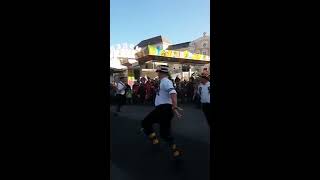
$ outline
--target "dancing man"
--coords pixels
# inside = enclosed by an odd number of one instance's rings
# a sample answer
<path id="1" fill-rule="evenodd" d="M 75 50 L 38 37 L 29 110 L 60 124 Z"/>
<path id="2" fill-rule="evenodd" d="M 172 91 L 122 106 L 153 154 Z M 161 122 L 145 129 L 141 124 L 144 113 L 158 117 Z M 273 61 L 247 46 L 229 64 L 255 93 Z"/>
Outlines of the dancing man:
<path id="1" fill-rule="evenodd" d="M 142 122 L 142 130 L 148 137 L 154 145 L 159 144 L 159 140 L 153 128 L 153 124 L 158 123 L 160 126 L 160 136 L 164 141 L 168 143 L 170 149 L 174 157 L 180 157 L 182 150 L 178 149 L 171 134 L 171 122 L 175 113 L 179 119 L 182 115 L 177 111 L 182 109 L 177 106 L 177 93 L 173 86 L 173 82 L 168 79 L 169 74 L 169 70 L 168 66 L 162 65 L 157 68 L 158 78 L 159 76 L 160 84 L 158 87 L 156 95 L 155 104 L 155 108 L 152 112 L 148 114 Z"/>

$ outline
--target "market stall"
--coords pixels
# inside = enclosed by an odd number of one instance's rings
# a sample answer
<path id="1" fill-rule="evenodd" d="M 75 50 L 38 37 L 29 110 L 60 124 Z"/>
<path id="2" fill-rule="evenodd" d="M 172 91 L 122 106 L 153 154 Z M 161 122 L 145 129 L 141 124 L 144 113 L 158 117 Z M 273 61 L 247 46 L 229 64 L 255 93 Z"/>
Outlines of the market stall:
<path id="1" fill-rule="evenodd" d="M 174 77 L 178 76 L 183 78 L 184 79 L 189 79 L 190 76 L 191 78 L 192 73 L 192 69 L 196 71 L 202 69 L 204 69 L 200 67 L 209 65 L 210 63 L 210 56 L 208 56 L 200 54 L 194 54 L 188 51 L 180 51 L 168 50 L 160 49 L 160 47 L 157 47 L 152 45 L 148 45 L 148 46 L 135 54 L 136 59 L 139 63 L 141 65 L 147 62 L 163 62 L 171 66 L 171 72 L 173 77 Z M 182 67 L 176 66 L 175 65 L 185 65 L 189 67 L 187 71 L 183 70 L 183 66 Z"/>
<path id="2" fill-rule="evenodd" d="M 118 59 L 112 58 L 110 60 L 110 82 L 117 81 L 120 75 L 121 76 L 122 74 L 126 74 L 126 72 L 128 68 L 125 66 L 121 65 L 120 61 Z"/>

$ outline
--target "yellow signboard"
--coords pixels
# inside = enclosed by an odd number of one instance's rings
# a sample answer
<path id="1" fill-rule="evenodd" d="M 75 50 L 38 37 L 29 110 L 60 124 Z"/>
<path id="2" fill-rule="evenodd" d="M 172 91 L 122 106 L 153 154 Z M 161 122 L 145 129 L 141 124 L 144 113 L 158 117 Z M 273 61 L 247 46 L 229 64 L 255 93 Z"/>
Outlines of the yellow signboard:
<path id="1" fill-rule="evenodd" d="M 188 58 L 189 56 L 189 52 L 188 51 L 184 51 L 184 55 L 183 58 Z"/>
<path id="2" fill-rule="evenodd" d="M 183 51 L 183 52 L 171 50 L 158 49 L 157 47 L 150 45 L 148 45 L 148 55 L 161 56 L 166 57 L 181 58 L 195 60 L 210 61 L 210 57 L 205 55 L 199 54 L 194 54 L 188 51 Z"/>
<path id="3" fill-rule="evenodd" d="M 157 55 L 158 53 L 157 52 L 157 48 L 154 46 L 148 46 L 148 49 L 149 55 Z"/>
<path id="4" fill-rule="evenodd" d="M 173 51 L 173 57 L 176 58 L 180 58 L 180 52 L 178 51 Z"/>

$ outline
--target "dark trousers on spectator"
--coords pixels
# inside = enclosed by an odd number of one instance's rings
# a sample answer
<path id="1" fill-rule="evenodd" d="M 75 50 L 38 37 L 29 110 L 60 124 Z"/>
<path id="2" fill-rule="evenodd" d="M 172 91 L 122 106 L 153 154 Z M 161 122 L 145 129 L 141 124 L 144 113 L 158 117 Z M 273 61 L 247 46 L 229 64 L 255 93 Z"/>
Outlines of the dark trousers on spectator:
<path id="1" fill-rule="evenodd" d="M 117 112 L 120 112 L 121 107 L 126 104 L 126 96 L 124 95 L 119 94 L 115 95 L 117 96 Z"/>
<path id="2" fill-rule="evenodd" d="M 171 104 L 161 104 L 163 105 L 156 106 L 156 107 L 152 112 L 148 114 L 142 122 L 141 124 L 144 132 L 146 135 L 150 135 L 154 132 L 153 125 L 155 124 L 159 124 L 160 126 L 160 137 L 170 145 L 174 144 L 174 139 L 171 135 L 171 122 L 174 115 L 173 113 L 172 106 Z"/>
<path id="3" fill-rule="evenodd" d="M 202 103 L 202 109 L 207 120 L 209 127 L 211 127 L 213 121 L 212 118 L 212 113 L 213 109 L 211 108 L 210 103 Z"/>
<path id="4" fill-rule="evenodd" d="M 132 97 L 133 103 L 133 104 L 137 104 L 139 100 L 138 96 L 135 94 L 134 93 Z"/>
<path id="5" fill-rule="evenodd" d="M 143 104 L 145 103 L 145 99 L 146 95 L 144 94 L 140 94 L 140 98 L 138 99 L 140 99 L 140 103 Z"/>
<path id="6" fill-rule="evenodd" d="M 199 95 L 196 95 L 195 100 L 195 102 L 196 108 L 201 109 L 201 103 Z"/>
<path id="7" fill-rule="evenodd" d="M 131 98 L 126 98 L 127 104 L 133 104 L 133 99 Z"/>

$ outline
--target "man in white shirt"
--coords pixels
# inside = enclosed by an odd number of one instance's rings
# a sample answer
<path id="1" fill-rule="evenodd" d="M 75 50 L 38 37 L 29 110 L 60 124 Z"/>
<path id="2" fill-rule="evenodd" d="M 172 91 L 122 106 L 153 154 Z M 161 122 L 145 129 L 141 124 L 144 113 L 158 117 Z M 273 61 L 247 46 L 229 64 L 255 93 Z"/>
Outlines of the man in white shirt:
<path id="1" fill-rule="evenodd" d="M 198 94 L 200 95 L 200 99 L 202 107 L 202 109 L 204 113 L 207 120 L 209 126 L 211 126 L 212 122 L 211 124 L 212 118 L 211 114 L 212 109 L 210 109 L 210 93 L 211 91 L 210 86 L 209 75 L 206 73 L 202 73 L 200 77 L 200 83 L 198 87 Z"/>
<path id="2" fill-rule="evenodd" d="M 120 80 L 117 84 L 116 89 L 117 87 L 116 97 L 117 95 L 117 104 L 118 102 L 117 108 L 117 112 L 120 112 L 121 107 L 125 104 L 126 100 L 125 91 L 126 93 L 126 86 L 125 81 L 126 83 L 126 79 L 123 75 L 122 77 L 121 75 Z"/>
<path id="3" fill-rule="evenodd" d="M 177 157 L 181 155 L 181 150 L 179 150 L 174 142 L 174 138 L 171 135 L 171 122 L 175 112 L 178 118 L 182 117 L 177 110 L 182 110 L 177 107 L 177 93 L 173 85 L 172 81 L 168 79 L 169 74 L 169 70 L 168 66 L 161 65 L 157 69 L 158 76 L 160 80 L 160 84 L 157 89 L 155 103 L 155 109 L 149 114 L 145 118 L 142 122 L 142 131 L 146 134 L 153 144 L 159 144 L 159 141 L 153 128 L 153 124 L 160 124 L 160 137 L 169 144 L 170 148 L 172 151 L 174 157 Z"/>

